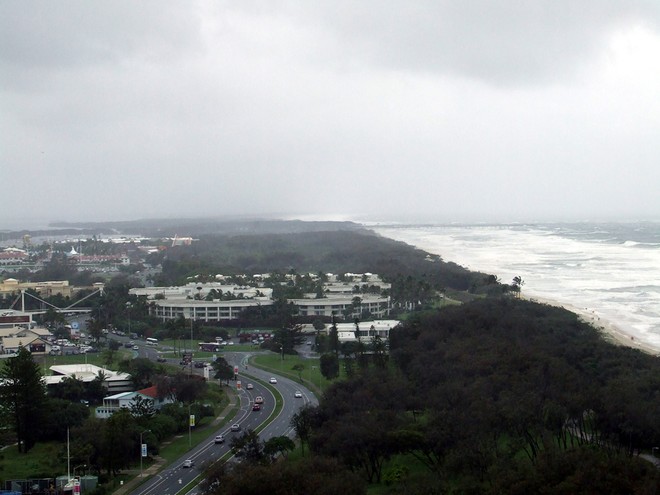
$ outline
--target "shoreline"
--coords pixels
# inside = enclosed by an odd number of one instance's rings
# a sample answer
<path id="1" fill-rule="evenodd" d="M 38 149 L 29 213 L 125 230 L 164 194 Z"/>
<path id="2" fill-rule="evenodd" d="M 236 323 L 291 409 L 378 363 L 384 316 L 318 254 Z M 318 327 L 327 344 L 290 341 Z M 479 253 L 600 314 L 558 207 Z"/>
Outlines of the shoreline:
<path id="1" fill-rule="evenodd" d="M 580 320 L 590 325 L 600 333 L 603 339 L 615 345 L 619 345 L 633 348 L 653 356 L 660 357 L 660 350 L 648 344 L 635 339 L 634 336 L 622 330 L 620 327 L 608 320 L 603 319 L 594 312 L 596 311 L 585 308 L 581 308 L 554 300 L 541 297 L 528 296 L 520 294 L 522 298 L 529 301 L 562 308 L 577 315 Z"/>

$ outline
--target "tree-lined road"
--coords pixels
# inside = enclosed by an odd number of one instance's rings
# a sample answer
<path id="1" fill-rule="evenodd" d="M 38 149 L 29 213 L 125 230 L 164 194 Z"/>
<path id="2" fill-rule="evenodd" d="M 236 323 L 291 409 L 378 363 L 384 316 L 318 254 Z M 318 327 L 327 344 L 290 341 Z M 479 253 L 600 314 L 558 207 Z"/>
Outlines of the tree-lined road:
<path id="1" fill-rule="evenodd" d="M 252 367 L 245 370 L 250 353 L 237 352 L 233 353 L 228 352 L 223 354 L 228 363 L 239 368 L 238 380 L 242 383 L 237 395 L 240 401 L 240 410 L 237 416 L 221 428 L 210 433 L 208 438 L 193 448 L 183 456 L 162 470 L 150 480 L 131 492 L 132 495 L 174 495 L 196 478 L 199 474 L 199 469 L 204 463 L 218 460 L 230 450 L 231 439 L 249 429 L 254 430 L 269 419 L 275 408 L 276 397 L 269 387 L 258 381 L 267 382 L 272 377 L 276 377 L 277 384 L 272 385 L 282 397 L 282 409 L 259 434 L 261 441 L 265 441 L 273 437 L 286 435 L 292 437 L 294 433 L 290 425 L 291 417 L 306 403 L 318 403 L 314 394 L 301 385 L 286 378 Z M 256 396 L 264 397 L 264 403 L 260 411 L 253 411 L 252 407 Z M 225 444 L 215 444 L 213 438 L 220 434 L 225 436 Z M 185 459 L 192 459 L 195 464 L 193 468 L 182 468 Z M 241 427 L 240 432 L 231 432 L 229 426 L 237 422 Z M 295 391 L 302 392 L 302 398 L 295 398 Z M 251 390 L 245 389 L 249 382 L 255 387 Z M 150 349 L 145 349 L 150 358 L 154 355 Z M 197 493 L 195 488 L 188 493 Z"/>

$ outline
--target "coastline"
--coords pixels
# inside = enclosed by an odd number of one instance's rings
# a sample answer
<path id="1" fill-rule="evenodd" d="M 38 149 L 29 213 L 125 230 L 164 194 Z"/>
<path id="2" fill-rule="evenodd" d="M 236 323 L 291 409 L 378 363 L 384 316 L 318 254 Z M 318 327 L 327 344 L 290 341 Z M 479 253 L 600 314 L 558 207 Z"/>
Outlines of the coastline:
<path id="1" fill-rule="evenodd" d="M 539 303 L 562 308 L 576 314 L 580 320 L 594 327 L 601 335 L 603 339 L 615 345 L 619 345 L 634 348 L 653 356 L 660 357 L 660 350 L 652 346 L 638 340 L 615 324 L 608 320 L 603 319 L 588 308 L 581 308 L 568 304 L 563 303 L 550 299 L 521 294 L 523 299 Z"/>
<path id="2" fill-rule="evenodd" d="M 379 235 L 406 243 L 427 252 L 439 255 L 446 261 L 452 261 L 468 269 L 490 273 L 507 280 L 522 273 L 530 280 L 532 289 L 523 290 L 522 297 L 568 310 L 593 327 L 610 343 L 635 348 L 654 356 L 660 356 L 660 284 L 660 244 L 654 240 L 660 239 L 660 232 L 644 231 L 645 237 L 639 233 L 637 226 L 612 229 L 598 225 L 563 227 L 559 225 L 513 226 L 504 224 L 484 227 L 471 225 L 441 226 L 406 225 L 398 227 L 368 227 Z M 581 297 L 586 290 L 588 297 Z M 608 308 L 605 316 L 602 308 Z"/>

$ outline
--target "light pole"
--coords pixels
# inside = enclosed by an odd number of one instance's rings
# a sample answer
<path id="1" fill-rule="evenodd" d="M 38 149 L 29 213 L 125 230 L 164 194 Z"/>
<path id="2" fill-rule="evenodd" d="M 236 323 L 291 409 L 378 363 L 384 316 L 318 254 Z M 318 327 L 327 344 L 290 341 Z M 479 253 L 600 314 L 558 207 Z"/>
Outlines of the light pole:
<path id="1" fill-rule="evenodd" d="M 311 372 L 316 370 L 316 366 L 312 366 L 314 365 L 310 366 L 310 384 L 313 384 L 312 374 L 313 373 Z"/>
<path id="2" fill-rule="evenodd" d="M 83 465 L 79 465 L 74 467 L 73 470 L 73 478 L 75 479 L 76 468 L 77 469 L 82 467 L 83 468 L 84 468 L 87 466 L 84 463 Z"/>
<path id="3" fill-rule="evenodd" d="M 131 335 L 131 315 L 130 311 L 132 306 L 130 302 L 127 302 L 126 304 L 128 319 L 128 329 L 129 339 Z"/>
<path id="4" fill-rule="evenodd" d="M 145 430 L 140 433 L 140 478 L 144 477 L 143 476 L 143 459 L 146 455 L 146 447 L 143 443 L 143 434 L 152 431 L 150 430 Z"/>
<path id="5" fill-rule="evenodd" d="M 281 372 L 283 375 L 283 345 L 280 345 L 281 361 Z"/>

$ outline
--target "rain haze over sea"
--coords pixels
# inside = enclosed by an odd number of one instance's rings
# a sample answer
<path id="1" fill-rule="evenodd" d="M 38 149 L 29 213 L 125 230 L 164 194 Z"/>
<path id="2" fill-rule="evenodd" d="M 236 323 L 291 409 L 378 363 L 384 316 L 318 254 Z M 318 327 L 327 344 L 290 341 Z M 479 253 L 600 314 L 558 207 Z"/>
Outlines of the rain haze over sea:
<path id="1" fill-rule="evenodd" d="M 372 225 L 371 228 L 381 235 L 408 243 L 473 270 L 496 275 L 504 283 L 511 283 L 514 276 L 521 276 L 525 283 L 521 290 L 525 296 L 558 303 L 574 311 L 612 324 L 633 341 L 660 351 L 660 223 L 647 222 L 643 223 L 562 223 L 469 225 L 463 224 L 439 225 Z"/>

